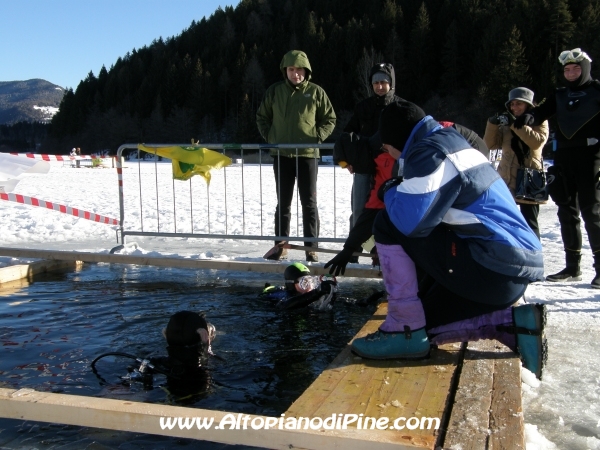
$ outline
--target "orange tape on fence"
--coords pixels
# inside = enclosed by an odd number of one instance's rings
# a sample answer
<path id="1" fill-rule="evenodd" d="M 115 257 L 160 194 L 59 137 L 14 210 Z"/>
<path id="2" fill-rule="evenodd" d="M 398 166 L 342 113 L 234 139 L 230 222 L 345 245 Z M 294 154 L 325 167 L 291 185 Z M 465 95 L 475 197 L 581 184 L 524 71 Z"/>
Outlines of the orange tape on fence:
<path id="1" fill-rule="evenodd" d="M 100 157 L 96 155 L 79 155 L 75 156 L 67 155 L 54 155 L 44 154 L 22 153 L 8 153 L 12 155 L 47 161 L 62 161 L 85 160 L 100 158 Z"/>
<path id="2" fill-rule="evenodd" d="M 119 225 L 119 221 L 116 219 L 104 216 L 79 209 L 70 207 L 63 205 L 45 201 L 30 197 L 17 194 L 7 193 L 0 193 L 0 199 L 49 209 L 81 218 L 101 223 L 112 225 Z"/>

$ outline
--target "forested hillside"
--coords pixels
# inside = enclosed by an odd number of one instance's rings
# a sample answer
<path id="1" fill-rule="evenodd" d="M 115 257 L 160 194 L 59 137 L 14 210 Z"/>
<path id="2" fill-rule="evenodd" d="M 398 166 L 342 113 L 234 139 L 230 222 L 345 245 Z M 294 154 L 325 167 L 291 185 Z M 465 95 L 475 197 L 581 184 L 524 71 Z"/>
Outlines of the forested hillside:
<path id="1" fill-rule="evenodd" d="M 327 91 L 338 115 L 337 133 L 347 120 L 355 102 L 369 94 L 367 72 L 373 62 L 390 61 L 396 68 L 397 94 L 420 105 L 437 118 L 456 121 L 481 132 L 487 116 L 503 107 L 508 90 L 518 85 L 532 87 L 538 101 L 551 92 L 556 83 L 557 55 L 566 48 L 583 47 L 597 63 L 600 58 L 600 0 L 369 0 L 243 0 L 234 8 L 219 9 L 210 17 L 193 23 L 178 36 L 165 41 L 159 39 L 118 59 L 111 68 L 89 73 L 76 89 L 66 92 L 58 113 L 52 121 L 50 147 L 60 150 L 78 146 L 89 152 L 107 148 L 114 150 L 124 142 L 188 142 L 192 138 L 205 142 L 260 142 L 255 123 L 255 113 L 265 89 L 272 83 L 281 79 L 279 64 L 284 53 L 292 48 L 307 52 L 313 69 L 313 80 Z"/>
<path id="2" fill-rule="evenodd" d="M 0 125 L 9 124 L 13 124 L 23 121 L 37 121 L 44 122 L 49 121 L 51 114 L 44 110 L 48 108 L 57 108 L 62 100 L 64 90 L 58 86 L 42 79 L 32 79 L 24 81 L 10 81 L 0 82 Z"/>

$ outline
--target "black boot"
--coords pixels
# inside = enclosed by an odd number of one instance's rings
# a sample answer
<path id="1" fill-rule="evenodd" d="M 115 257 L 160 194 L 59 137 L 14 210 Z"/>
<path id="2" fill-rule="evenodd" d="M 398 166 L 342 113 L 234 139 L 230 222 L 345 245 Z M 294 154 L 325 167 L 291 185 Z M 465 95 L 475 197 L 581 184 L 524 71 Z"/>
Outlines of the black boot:
<path id="1" fill-rule="evenodd" d="M 567 282 L 580 281 L 581 279 L 580 263 L 581 257 L 581 253 L 579 252 L 569 250 L 565 250 L 566 258 L 566 268 L 559 272 L 555 274 L 550 275 L 546 277 L 546 281 L 559 282 Z M 598 288 L 600 288 L 600 280 L 598 280 L 599 283 Z"/>
<path id="2" fill-rule="evenodd" d="M 591 282 L 591 287 L 594 288 L 600 289 L 600 252 L 596 253 L 594 253 L 594 267 L 596 272 L 595 276 Z"/>

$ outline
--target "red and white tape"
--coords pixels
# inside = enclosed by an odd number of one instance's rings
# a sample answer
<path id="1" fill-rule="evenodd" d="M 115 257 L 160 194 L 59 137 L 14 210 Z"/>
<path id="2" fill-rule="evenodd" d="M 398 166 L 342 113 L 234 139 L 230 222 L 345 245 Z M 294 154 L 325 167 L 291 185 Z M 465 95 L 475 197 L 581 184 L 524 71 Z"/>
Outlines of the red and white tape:
<path id="1" fill-rule="evenodd" d="M 119 221 L 116 219 L 100 215 L 86 211 L 50 202 L 48 202 L 34 198 L 17 194 L 7 193 L 0 193 L 0 199 L 49 209 L 68 214 L 85 219 L 101 223 L 112 225 L 119 225 Z"/>
<path id="2" fill-rule="evenodd" d="M 64 155 L 52 155 L 44 154 L 22 153 L 10 153 L 11 155 L 43 160 L 46 161 L 64 161 L 81 160 L 85 160 L 99 158 L 97 155 L 80 155 L 76 156 Z"/>

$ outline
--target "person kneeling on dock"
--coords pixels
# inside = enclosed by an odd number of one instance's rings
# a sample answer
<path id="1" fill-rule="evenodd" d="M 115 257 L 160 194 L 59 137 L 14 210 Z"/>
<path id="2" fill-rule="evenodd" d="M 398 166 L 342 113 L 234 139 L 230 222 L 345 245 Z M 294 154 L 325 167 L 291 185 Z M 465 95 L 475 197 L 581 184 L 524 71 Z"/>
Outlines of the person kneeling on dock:
<path id="1" fill-rule="evenodd" d="M 303 263 L 295 262 L 287 267 L 284 273 L 285 282 L 285 286 L 276 287 L 266 283 L 265 288 L 259 297 L 277 301 L 276 306 L 281 309 L 291 310 L 308 306 L 312 309 L 323 310 L 330 310 L 336 298 L 337 290 L 337 282 L 335 277 L 312 276 L 309 269 Z"/>
<path id="2" fill-rule="evenodd" d="M 496 339 L 520 355 L 524 367 L 540 378 L 547 353 L 547 344 L 544 336 L 545 306 L 537 304 L 513 305 L 524 293 L 529 283 L 543 279 L 543 262 L 541 244 L 520 213 L 506 185 L 486 159 L 452 128 L 443 128 L 420 108 L 409 102 L 395 102 L 384 108 L 380 118 L 380 132 L 384 150 L 400 160 L 402 175 L 387 181 L 382 187 L 385 209 L 378 214 L 373 229 L 385 286 L 388 294 L 388 315 L 378 331 L 366 337 L 353 340 L 352 351 L 361 357 L 373 359 L 420 359 L 429 356 L 430 344 L 473 341 L 481 339 Z"/>

